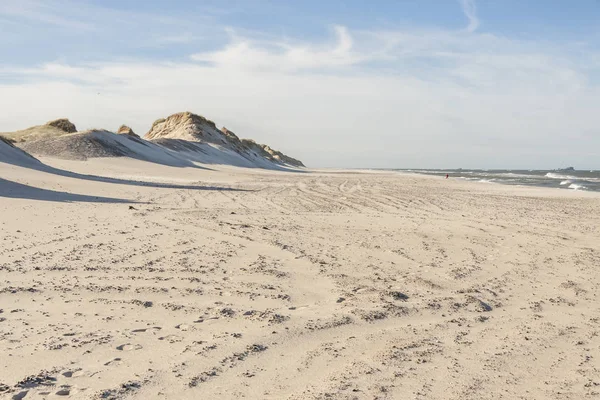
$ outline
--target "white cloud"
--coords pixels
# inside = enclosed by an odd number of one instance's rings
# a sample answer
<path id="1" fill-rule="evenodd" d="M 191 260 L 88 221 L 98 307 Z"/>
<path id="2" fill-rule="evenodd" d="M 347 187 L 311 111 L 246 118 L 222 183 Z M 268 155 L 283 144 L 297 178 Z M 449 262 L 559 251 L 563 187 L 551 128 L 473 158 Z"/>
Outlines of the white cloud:
<path id="1" fill-rule="evenodd" d="M 469 22 L 468 26 L 466 28 L 468 32 L 472 32 L 476 31 L 480 24 L 480 22 L 476 14 L 476 7 L 475 0 L 459 0 L 463 11 Z"/>
<path id="2" fill-rule="evenodd" d="M 336 41 L 330 44 L 292 43 L 277 41 L 267 42 L 238 37 L 234 31 L 232 34 L 234 41 L 221 50 L 213 52 L 198 53 L 191 56 L 193 60 L 208 63 L 217 68 L 244 68 L 295 71 L 305 69 L 314 69 L 349 66 L 354 65 L 369 59 L 369 55 L 362 55 L 353 51 L 353 40 L 346 27 L 340 26 L 334 26 Z"/>
<path id="3" fill-rule="evenodd" d="M 202 114 L 231 129 L 243 137 L 251 137 L 287 152 L 314 166 L 429 167 L 555 167 L 563 165 L 592 168 L 600 155 L 599 115 L 600 91 L 590 83 L 589 69 L 597 68 L 598 54 L 567 43 L 563 45 L 518 41 L 486 34 L 444 31 L 352 31 L 336 26 L 334 38 L 321 43 L 233 36 L 232 41 L 220 50 L 195 54 L 192 61 L 175 63 L 113 62 L 79 65 L 51 63 L 28 69 L 4 69 L 1 74 L 22 83 L 0 84 L 0 131 L 18 129 L 67 115 L 79 128 L 102 127 L 115 129 L 122 123 L 130 124 L 137 132 L 146 132 L 154 120 L 174 112 L 189 110 Z"/>

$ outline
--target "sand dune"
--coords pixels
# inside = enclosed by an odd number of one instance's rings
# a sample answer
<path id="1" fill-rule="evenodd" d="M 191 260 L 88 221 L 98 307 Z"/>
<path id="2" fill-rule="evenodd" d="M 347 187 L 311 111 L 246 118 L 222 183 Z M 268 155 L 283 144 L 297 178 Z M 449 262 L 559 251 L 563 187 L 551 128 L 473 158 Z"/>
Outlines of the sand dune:
<path id="1" fill-rule="evenodd" d="M 15 146 L 10 140 L 0 137 L 0 162 L 13 165 L 25 167 L 35 167 L 41 164 L 37 159 L 26 152 L 22 150 Z"/>
<path id="2" fill-rule="evenodd" d="M 155 121 L 143 140 L 129 127 L 125 125 L 120 126 L 116 133 L 102 129 L 95 129 L 78 132 L 76 127 L 67 119 L 60 119 L 19 131 L 0 134 L 7 142 L 13 143 L 32 155 L 75 160 L 86 160 L 96 158 L 106 158 L 125 157 L 174 167 L 197 167 L 196 163 L 237 166 L 238 167 L 286 170 L 304 167 L 302 162 L 269 147 L 248 139 L 240 139 L 232 132 L 223 127 L 220 131 L 213 122 L 201 116 L 188 112 L 183 112 Z"/>
<path id="3" fill-rule="evenodd" d="M 209 169 L 172 167 L 128 159 L 95 159 L 84 162 L 41 158 L 54 171 L 72 170 L 71 175 L 0 162 L 1 233 L 0 265 L 0 398 L 206 399 L 578 399 L 599 396 L 598 360 L 600 356 L 600 307 L 596 297 L 600 282 L 600 197 L 590 193 L 485 185 L 394 173 L 332 171 L 283 172 L 213 166 Z M 30 196 L 6 196 L 6 181 L 71 198 L 40 201 Z M 109 197 L 101 201 L 87 201 L 76 196 Z"/>

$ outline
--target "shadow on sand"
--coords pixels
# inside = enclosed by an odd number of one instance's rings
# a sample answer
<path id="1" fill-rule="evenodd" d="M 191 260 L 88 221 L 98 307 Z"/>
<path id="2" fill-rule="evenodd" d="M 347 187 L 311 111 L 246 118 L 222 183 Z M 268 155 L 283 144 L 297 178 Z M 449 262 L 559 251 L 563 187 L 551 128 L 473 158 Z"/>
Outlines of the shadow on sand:
<path id="1" fill-rule="evenodd" d="M 0 178 L 0 197 L 19 199 L 26 199 L 59 202 L 85 202 L 108 203 L 135 203 L 137 202 L 125 199 L 112 198 L 75 194 L 38 188 L 10 181 Z"/>
<path id="2" fill-rule="evenodd" d="M 24 163 L 11 162 L 11 160 L 0 160 L 2 162 L 21 167 L 28 168 L 42 172 L 48 173 L 70 178 L 86 180 L 107 183 L 158 188 L 176 189 L 199 190 L 232 191 L 249 191 L 251 190 L 221 187 L 194 185 L 182 185 L 132 180 L 97 176 L 93 175 L 82 174 L 64 170 L 49 166 L 34 158 L 30 161 L 32 162 Z"/>

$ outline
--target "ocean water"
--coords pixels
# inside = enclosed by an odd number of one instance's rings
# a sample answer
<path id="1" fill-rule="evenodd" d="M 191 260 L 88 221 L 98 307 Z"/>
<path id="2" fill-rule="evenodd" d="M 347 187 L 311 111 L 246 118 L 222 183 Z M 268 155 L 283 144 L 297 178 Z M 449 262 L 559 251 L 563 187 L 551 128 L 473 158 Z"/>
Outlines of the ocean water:
<path id="1" fill-rule="evenodd" d="M 600 170 L 544 170 L 478 170 L 458 169 L 438 170 L 416 169 L 397 169 L 400 171 L 416 173 L 439 176 L 443 179 L 447 173 L 450 178 L 491 184 L 492 183 L 514 185 L 546 187 L 570 190 L 600 191 Z"/>

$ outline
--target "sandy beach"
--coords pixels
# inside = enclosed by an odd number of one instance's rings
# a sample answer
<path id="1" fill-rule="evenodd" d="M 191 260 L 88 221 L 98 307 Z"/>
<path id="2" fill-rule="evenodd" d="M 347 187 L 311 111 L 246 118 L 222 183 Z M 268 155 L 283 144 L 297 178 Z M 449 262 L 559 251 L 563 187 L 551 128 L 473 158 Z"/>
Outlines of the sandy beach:
<path id="1" fill-rule="evenodd" d="M 388 172 L 323 170 L 294 173 L 207 165 L 202 168 L 177 168 L 128 159 L 115 158 L 80 161 L 41 159 L 55 169 L 50 172 L 0 163 L 0 397 L 8 399 L 469 399 L 580 399 L 600 396 L 600 195 L 554 189 L 512 187 Z"/>

